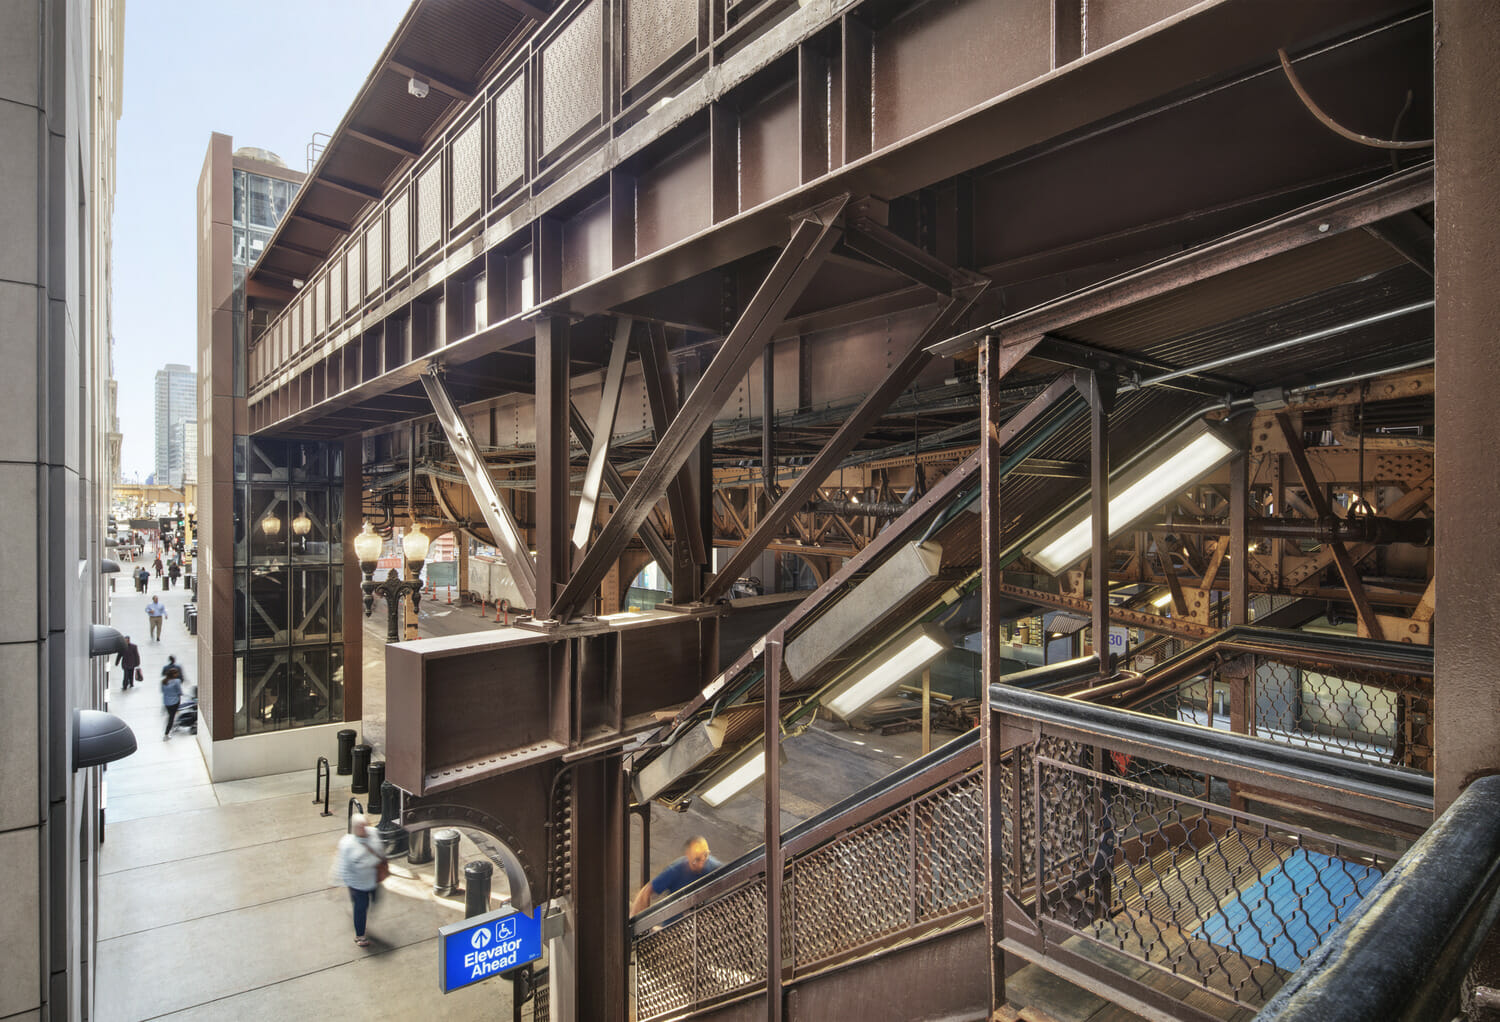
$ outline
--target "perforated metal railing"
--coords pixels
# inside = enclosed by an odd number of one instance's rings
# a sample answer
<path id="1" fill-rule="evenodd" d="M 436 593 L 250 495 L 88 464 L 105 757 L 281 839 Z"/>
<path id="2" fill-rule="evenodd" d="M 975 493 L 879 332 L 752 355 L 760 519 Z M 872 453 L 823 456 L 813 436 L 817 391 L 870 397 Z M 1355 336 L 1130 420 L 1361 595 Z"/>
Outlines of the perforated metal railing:
<path id="1" fill-rule="evenodd" d="M 1188 754 L 1201 729 L 1161 721 L 1157 741 L 1140 735 L 1138 715 L 1092 707 L 1093 722 L 1076 727 L 1063 722 L 1072 701 L 1027 692 L 1023 699 L 1050 700 L 1060 716 L 1052 721 L 1005 713 L 1012 736 L 1036 728 L 1041 737 L 1008 749 L 997 764 L 997 878 L 1005 889 L 1002 948 L 1103 992 L 1120 991 L 1180 1019 L 1224 1018 L 1264 1004 L 1355 908 L 1392 865 L 1417 829 L 1364 827 L 1377 801 L 1398 802 L 1409 796 L 1385 793 L 1362 807 L 1342 798 L 1340 808 L 1322 807 L 1308 795 L 1321 784 L 1317 762 L 1325 753 L 1299 750 L 1283 771 L 1270 756 L 1252 767 L 1244 754 L 1268 750 L 1269 742 L 1223 735 L 1227 748 Z M 1365 762 L 1351 785 L 1365 792 L 1378 791 L 1382 774 L 1408 774 Z M 1225 777 L 1211 762 L 1223 755 Z"/>
<path id="2" fill-rule="evenodd" d="M 977 734 L 963 741 L 967 755 L 945 755 L 923 773 L 896 779 L 895 789 L 923 789 L 895 800 L 860 795 L 787 835 L 783 896 L 783 976 L 787 981 L 979 916 L 985 892 L 983 786 L 977 766 Z M 766 985 L 765 878 L 753 859 L 725 867 L 742 875 L 739 883 L 715 884 L 705 897 L 688 900 L 684 910 L 634 940 L 636 1017 L 643 1021 L 697 1008 Z"/>

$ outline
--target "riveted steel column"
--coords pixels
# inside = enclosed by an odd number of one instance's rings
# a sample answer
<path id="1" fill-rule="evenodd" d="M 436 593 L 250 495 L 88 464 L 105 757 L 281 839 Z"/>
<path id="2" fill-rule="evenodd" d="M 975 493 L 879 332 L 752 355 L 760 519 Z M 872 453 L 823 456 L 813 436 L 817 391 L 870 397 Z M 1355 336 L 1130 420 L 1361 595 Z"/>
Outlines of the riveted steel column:
<path id="1" fill-rule="evenodd" d="M 569 477 L 569 355 L 571 327 L 567 319 L 552 317 L 536 321 L 536 438 L 537 442 L 536 517 L 534 540 L 537 551 L 537 588 L 534 612 L 538 619 L 551 618 L 558 587 L 567 580 L 572 562 L 568 527 Z"/>
<path id="2" fill-rule="evenodd" d="M 1091 487 L 1093 551 L 1091 560 L 1093 625 L 1095 655 L 1099 659 L 1101 675 L 1111 673 L 1111 658 L 1109 647 L 1109 525 L 1108 516 L 1109 486 L 1108 415 L 1113 396 L 1113 381 L 1106 381 L 1097 373 L 1090 373 L 1087 382 L 1087 394 L 1091 409 Z"/>
<path id="3" fill-rule="evenodd" d="M 1000 480 L 1001 444 L 999 434 L 998 386 L 1000 378 L 998 345 L 986 337 L 980 348 L 981 419 L 980 426 L 981 522 L 981 564 L 984 568 L 981 586 L 982 692 L 999 680 L 999 664 L 1003 655 L 996 609 L 1003 597 L 998 588 L 1004 573 L 997 568 L 1001 545 Z M 1000 760 L 991 712 L 980 713 L 983 774 L 987 815 L 985 834 L 986 898 L 984 908 L 988 952 L 985 958 L 990 977 L 991 1011 L 1005 1003 L 1005 955 L 997 950 L 1004 928 L 1004 890 L 998 863 L 1006 852 L 1000 847 L 1003 788 L 995 771 L 1005 768 Z"/>
<path id="4" fill-rule="evenodd" d="M 1227 540 L 1230 559 L 1229 626 L 1249 624 L 1248 569 L 1248 523 L 1249 507 L 1248 456 L 1242 452 L 1231 459 L 1228 466 L 1230 478 L 1230 534 Z M 1204 588 L 1212 588 L 1212 578 L 1204 578 Z"/>
<path id="5" fill-rule="evenodd" d="M 783 638 L 779 632 L 767 639 L 764 654 L 765 673 L 764 728 L 765 766 L 764 835 L 766 878 L 767 943 L 766 947 L 767 987 L 766 1019 L 770 1022 L 781 1022 L 783 1015 L 782 992 L 782 903 L 784 866 L 780 827 L 780 792 L 779 759 L 781 738 L 780 723 L 780 678 L 782 667 Z"/>
<path id="6" fill-rule="evenodd" d="M 1500 365 L 1494 342 L 1494 324 L 1500 320 L 1500 256 L 1494 242 L 1500 235 L 1500 176 L 1493 156 L 1500 147 L 1500 124 L 1494 115 L 1494 83 L 1500 79 L 1500 6 L 1458 0 L 1438 0 L 1434 5 L 1437 163 L 1437 186 L 1443 198 L 1436 208 L 1436 424 L 1442 438 L 1436 453 L 1436 474 L 1444 489 L 1437 506 L 1436 541 L 1442 611 L 1451 607 L 1436 635 L 1435 717 L 1437 741 L 1436 804 L 1441 812 L 1475 776 L 1500 770 L 1500 708 L 1494 693 L 1494 665 L 1500 661 L 1500 602 L 1495 593 L 1500 572 L 1500 544 L 1495 537 L 1495 508 L 1500 505 L 1500 476 L 1494 464 L 1494 396 L 1500 389 Z M 1488 969 L 1476 977 L 1481 984 L 1500 983 L 1499 970 Z"/>

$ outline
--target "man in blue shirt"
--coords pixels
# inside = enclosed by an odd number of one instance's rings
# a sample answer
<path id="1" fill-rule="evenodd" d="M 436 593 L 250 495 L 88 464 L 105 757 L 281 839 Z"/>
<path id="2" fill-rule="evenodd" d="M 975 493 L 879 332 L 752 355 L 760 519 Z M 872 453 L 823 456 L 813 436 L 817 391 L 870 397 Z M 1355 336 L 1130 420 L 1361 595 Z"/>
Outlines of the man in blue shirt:
<path id="1" fill-rule="evenodd" d="M 699 835 L 690 839 L 684 846 L 684 855 L 673 862 L 659 873 L 653 880 L 642 887 L 631 904 L 631 915 L 638 914 L 648 907 L 654 895 L 665 895 L 677 891 L 712 871 L 721 867 L 722 863 L 711 855 L 706 837 Z"/>

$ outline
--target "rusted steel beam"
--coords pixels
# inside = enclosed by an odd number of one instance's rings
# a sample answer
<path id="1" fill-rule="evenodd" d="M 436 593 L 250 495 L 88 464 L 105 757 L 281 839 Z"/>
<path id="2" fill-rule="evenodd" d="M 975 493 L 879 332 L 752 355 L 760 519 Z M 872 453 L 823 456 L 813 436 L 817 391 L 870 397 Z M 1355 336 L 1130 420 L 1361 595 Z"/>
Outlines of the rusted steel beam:
<path id="1" fill-rule="evenodd" d="M 422 374 L 422 382 L 466 481 L 491 533 L 495 545 L 504 555 L 517 589 L 531 607 L 536 607 L 536 570 L 527 545 L 506 504 L 500 497 L 488 467 L 476 447 L 466 424 L 437 372 L 430 370 Z"/>
<path id="2" fill-rule="evenodd" d="M 950 356 L 972 349 L 985 335 L 993 335 L 1002 346 L 1032 341 L 1055 330 L 1133 304 L 1277 254 L 1402 213 L 1433 200 L 1433 170 L 1428 164 L 1401 172 L 1292 213 L 1283 218 L 1196 248 L 1038 307 L 965 332 L 933 346 L 934 354 Z"/>
<path id="3" fill-rule="evenodd" d="M 558 598 L 555 611 L 565 620 L 577 615 L 637 529 L 691 455 L 704 431 L 770 339 L 771 333 L 808 284 L 842 232 L 834 225 L 849 198 L 841 195 L 797 218 L 790 240 L 705 373 L 635 479 L 634 483 Z"/>
<path id="4" fill-rule="evenodd" d="M 1108 582 L 1110 554 L 1108 513 L 1109 507 L 1109 429 L 1108 416 L 1113 404 L 1113 381 L 1096 372 L 1090 372 L 1085 379 L 1078 379 L 1088 398 L 1091 414 L 1090 448 L 1092 536 L 1091 574 L 1093 582 L 1092 593 L 1093 644 L 1101 676 L 1111 673 L 1113 669 L 1113 658 L 1109 651 L 1109 625 L 1111 613 Z"/>
<path id="5" fill-rule="evenodd" d="M 572 563 L 567 524 L 570 485 L 569 412 L 571 405 L 569 387 L 571 324 L 563 317 L 547 317 L 537 320 L 535 345 L 536 443 L 537 454 L 534 539 L 537 552 L 537 597 L 534 609 L 537 619 L 554 618 L 553 607 L 559 585 L 567 578 Z"/>
<path id="6" fill-rule="evenodd" d="M 345 127 L 345 134 L 349 137 L 410 159 L 416 159 L 423 154 L 419 143 L 411 143 L 382 132 L 352 127 Z M 278 241 L 277 245 L 286 245 L 286 241 Z"/>
<path id="7" fill-rule="evenodd" d="M 686 461 L 668 483 L 667 494 L 674 535 L 674 555 L 669 573 L 673 583 L 674 596 L 681 592 L 681 582 L 706 560 L 703 538 L 696 528 L 690 483 L 690 472 Z M 647 338 L 640 350 L 644 382 L 653 428 L 659 438 L 665 433 L 678 411 L 664 331 L 658 324 L 648 324 Z"/>
<path id="8" fill-rule="evenodd" d="M 906 354 L 867 396 L 760 521 L 754 532 L 737 550 L 705 589 L 702 599 L 709 603 L 720 597 L 794 514 L 813 498 L 816 490 L 888 408 L 890 404 L 930 363 L 932 357 L 925 349 L 927 341 L 944 333 L 965 314 L 982 292 L 985 284 L 977 283 L 962 289 L 953 297 L 946 300 L 934 317 L 913 342 Z"/>
<path id="9" fill-rule="evenodd" d="M 1131 626 L 1189 638 L 1209 638 L 1220 629 L 1183 618 L 1168 618 L 1153 614 L 1114 607 L 1110 611 L 1112 618 Z M 1068 610 L 1085 615 L 1092 614 L 1092 604 L 1088 599 L 1066 596 L 999 582 L 996 589 L 999 593 L 1033 603 Z"/>
<path id="10" fill-rule="evenodd" d="M 1370 637 L 1383 639 L 1383 631 L 1347 547 L 1340 541 L 1335 540 L 1328 545 L 1333 559 L 1354 603 L 1360 623 Z M 1301 440 L 1292 424 L 1290 416 L 1283 412 L 1276 414 L 1275 418 L 1287 445 L 1289 454 L 1302 482 L 1305 491 L 1320 519 L 1333 517 L 1333 510 L 1307 459 Z"/>
<path id="11" fill-rule="evenodd" d="M 1181 583 L 1163 534 L 1153 534 L 1157 549 L 1157 558 L 1163 573 L 1167 580 L 1172 599 L 1174 613 L 1180 617 L 1186 617 L 1188 610 Z"/>
<path id="12" fill-rule="evenodd" d="M 617 414 L 629 350 L 629 342 L 633 321 L 625 316 L 616 321 L 609 363 L 606 370 L 589 458 L 585 471 L 572 539 L 575 550 L 581 550 L 586 544 L 595 519 L 598 500 Z M 570 416 L 573 407 L 570 401 Z"/>
<path id="13" fill-rule="evenodd" d="M 655 524 L 649 518 L 642 522 L 639 533 L 643 543 L 664 571 L 670 572 L 672 565 L 670 547 Z M 617 501 L 627 492 L 627 486 L 618 469 L 606 459 L 602 470 L 604 486 Z M 587 424 L 576 406 L 570 402 L 569 415 L 571 429 L 583 447 L 593 448 L 593 431 Z"/>

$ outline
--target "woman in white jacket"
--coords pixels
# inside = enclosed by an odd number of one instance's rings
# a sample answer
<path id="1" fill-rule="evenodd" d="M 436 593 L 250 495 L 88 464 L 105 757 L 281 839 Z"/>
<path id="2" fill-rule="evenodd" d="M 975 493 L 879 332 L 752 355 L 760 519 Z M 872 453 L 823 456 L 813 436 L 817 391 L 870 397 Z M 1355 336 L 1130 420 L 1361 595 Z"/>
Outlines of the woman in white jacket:
<path id="1" fill-rule="evenodd" d="M 366 819 L 362 814 L 354 814 L 350 820 L 351 830 L 341 838 L 337 847 L 334 868 L 335 882 L 348 887 L 353 905 L 355 944 L 367 948 L 371 942 L 365 935 L 368 910 L 380 882 L 379 868 L 385 861 L 378 837 L 370 832 Z"/>

